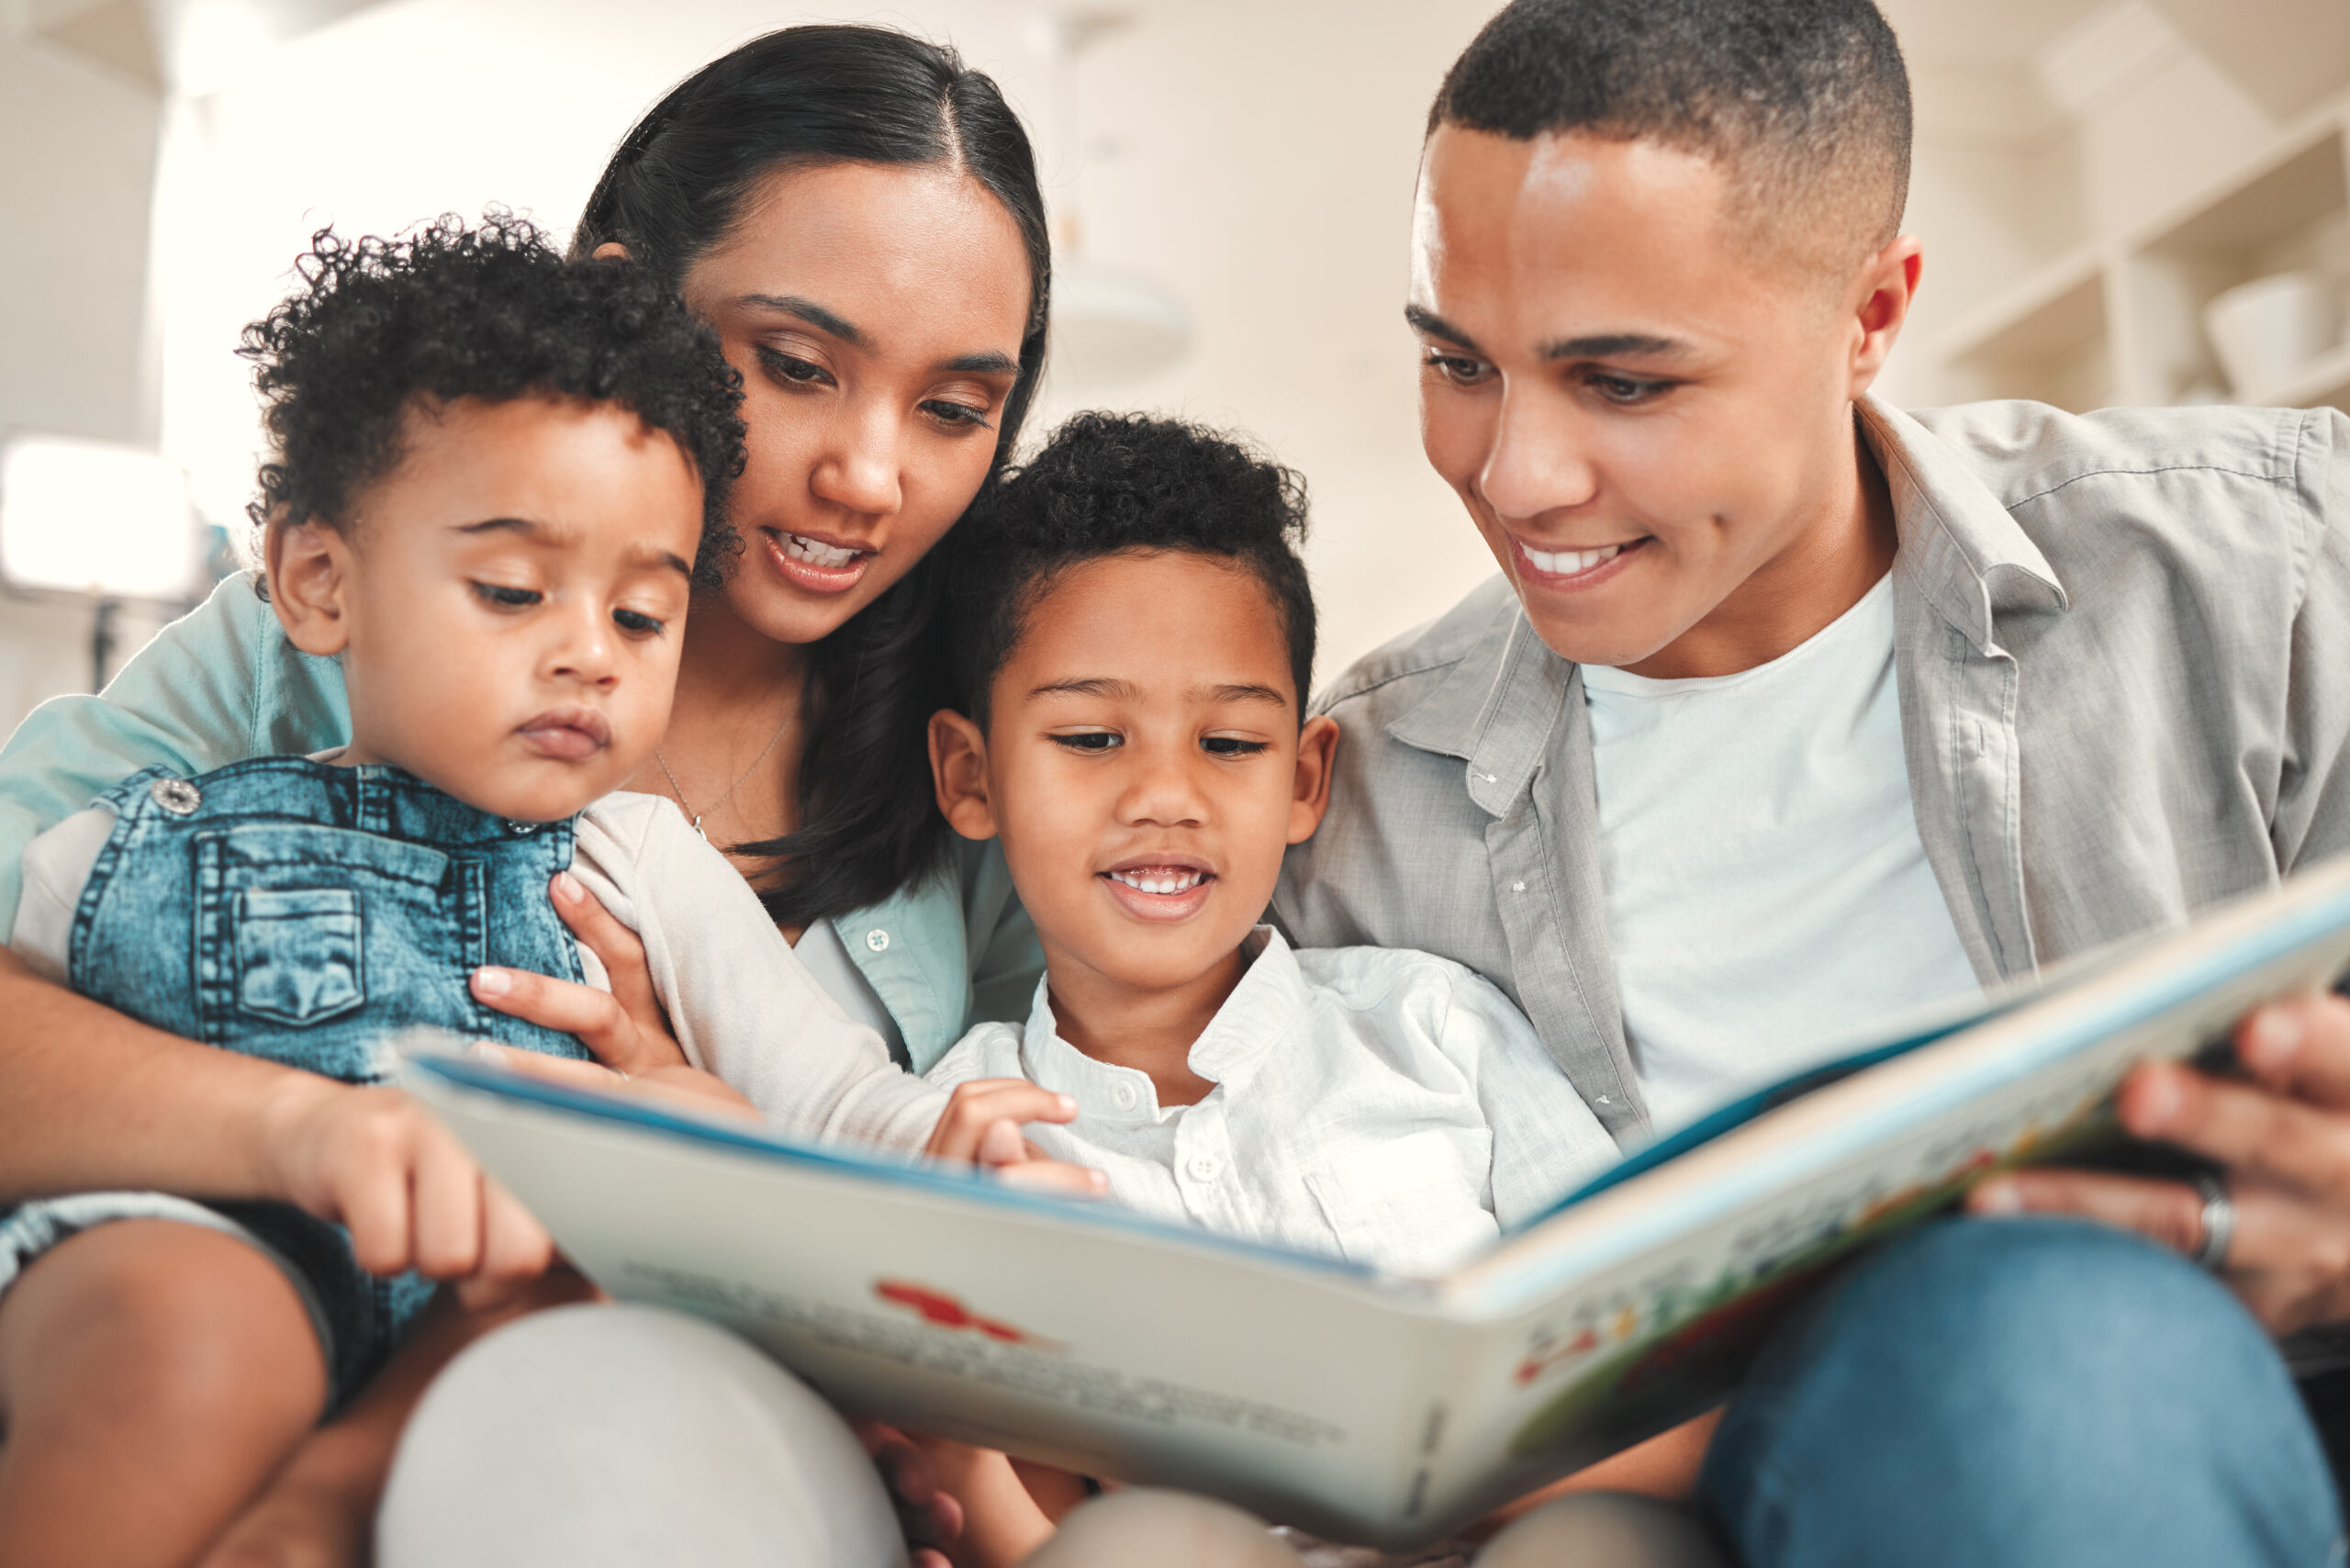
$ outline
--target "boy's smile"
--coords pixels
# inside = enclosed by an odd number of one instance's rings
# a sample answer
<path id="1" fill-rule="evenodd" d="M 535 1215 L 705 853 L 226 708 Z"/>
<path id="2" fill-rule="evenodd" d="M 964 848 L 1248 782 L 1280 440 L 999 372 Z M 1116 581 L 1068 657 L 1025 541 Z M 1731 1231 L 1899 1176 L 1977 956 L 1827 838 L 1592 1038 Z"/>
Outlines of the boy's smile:
<path id="1" fill-rule="evenodd" d="M 1287 845 L 1304 839 L 1320 821 L 1334 727 L 1318 718 L 1301 728 L 1286 637 L 1268 592 L 1245 566 L 1186 551 L 1134 551 L 1086 561 L 1056 574 L 1023 617 L 1019 640 L 995 678 L 985 732 L 962 714 L 940 713 L 932 729 L 942 809 L 966 837 L 1001 836 L 1013 878 L 1041 938 L 1064 1038 L 1089 1050 L 1088 1034 L 1137 1002 L 1198 1014 L 1194 1036 L 1240 977 L 1240 944 L 1266 910 Z"/>

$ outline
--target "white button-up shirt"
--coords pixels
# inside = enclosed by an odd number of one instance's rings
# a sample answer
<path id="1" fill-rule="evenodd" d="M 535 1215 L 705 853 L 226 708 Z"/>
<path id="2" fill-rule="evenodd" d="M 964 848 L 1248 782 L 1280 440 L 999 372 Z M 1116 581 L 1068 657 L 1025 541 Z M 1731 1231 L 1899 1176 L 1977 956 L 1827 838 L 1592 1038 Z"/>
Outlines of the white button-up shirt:
<path id="1" fill-rule="evenodd" d="M 1026 1027 L 984 1023 L 968 1033 L 926 1076 L 944 1088 L 979 1078 L 1021 1077 L 1074 1098 L 1080 1112 L 1071 1125 L 1031 1124 L 1026 1134 L 1051 1157 L 1103 1170 L 1113 1199 L 1157 1216 L 1412 1273 L 1437 1272 L 1617 1159 L 1614 1143 L 1542 1047 L 1530 1025 L 1493 986 L 1462 966 L 1419 952 L 1364 948 L 1294 951 L 1268 926 L 1248 938 L 1249 969 L 1188 1055 L 1191 1070 L 1215 1085 L 1198 1103 L 1162 1107 L 1146 1072 L 1092 1059 L 1058 1036 L 1046 983 L 1040 982 Z"/>

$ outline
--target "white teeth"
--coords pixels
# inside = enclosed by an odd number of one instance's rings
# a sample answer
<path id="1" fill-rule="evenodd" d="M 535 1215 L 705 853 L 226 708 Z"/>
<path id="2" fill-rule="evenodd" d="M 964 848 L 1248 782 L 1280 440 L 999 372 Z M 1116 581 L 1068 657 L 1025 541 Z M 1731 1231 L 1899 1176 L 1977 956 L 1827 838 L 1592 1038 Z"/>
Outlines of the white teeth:
<path id="1" fill-rule="evenodd" d="M 1204 880 L 1204 873 L 1195 870 L 1183 870 L 1171 875 L 1149 876 L 1137 872 L 1111 872 L 1111 877 L 1124 884 L 1147 893 L 1167 895 L 1186 892 Z"/>
<path id="2" fill-rule="evenodd" d="M 1543 552 L 1521 545 L 1528 560 L 1538 570 L 1550 575 L 1571 575 L 1589 570 L 1614 558 L 1626 547 L 1622 543 L 1586 551 Z"/>
<path id="3" fill-rule="evenodd" d="M 855 561 L 861 553 L 856 550 L 828 545 L 793 533 L 784 532 L 780 536 L 784 554 L 794 559 L 825 568 L 843 568 Z"/>

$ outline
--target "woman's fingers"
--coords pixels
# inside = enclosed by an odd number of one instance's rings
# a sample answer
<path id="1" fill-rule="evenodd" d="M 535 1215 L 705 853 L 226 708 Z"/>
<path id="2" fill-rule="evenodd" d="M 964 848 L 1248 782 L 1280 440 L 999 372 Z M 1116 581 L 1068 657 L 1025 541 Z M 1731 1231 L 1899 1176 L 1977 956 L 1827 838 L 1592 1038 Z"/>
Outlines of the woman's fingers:
<path id="1" fill-rule="evenodd" d="M 553 1056 L 483 1041 L 475 1043 L 471 1049 L 483 1059 L 521 1075 L 560 1084 L 599 1089 L 613 1089 L 627 1081 L 624 1075 L 602 1063 Z"/>
<path id="2" fill-rule="evenodd" d="M 652 981 L 643 946 L 637 935 L 610 913 L 575 875 L 567 870 L 557 874 L 551 882 L 551 900 L 559 917 L 576 938 L 603 961 L 615 1000 L 632 1014 L 647 1009 L 657 1018 L 661 1033 L 668 1032 Z"/>
<path id="3" fill-rule="evenodd" d="M 588 1036 L 610 1036 L 626 1019 L 625 1012 L 610 994 L 582 983 L 540 975 L 528 970 L 486 966 L 472 971 L 470 990 L 476 999 L 498 1011 L 543 1027 L 588 1039 Z"/>
<path id="4" fill-rule="evenodd" d="M 1107 1177 L 1098 1170 L 1045 1158 L 1029 1158 L 1019 1162 L 994 1167 L 993 1173 L 1006 1185 L 1023 1190 L 1084 1198 L 1099 1198 L 1107 1193 Z"/>
<path id="5" fill-rule="evenodd" d="M 2350 1114 L 2293 1099 L 2262 1084 L 2221 1081 L 2171 1063 L 2143 1067 L 2122 1084 L 2116 1105 L 2124 1126 L 2136 1137 L 2176 1144 L 2215 1160 L 2236 1173 L 2277 1182 L 2315 1197 L 2350 1209 Z"/>

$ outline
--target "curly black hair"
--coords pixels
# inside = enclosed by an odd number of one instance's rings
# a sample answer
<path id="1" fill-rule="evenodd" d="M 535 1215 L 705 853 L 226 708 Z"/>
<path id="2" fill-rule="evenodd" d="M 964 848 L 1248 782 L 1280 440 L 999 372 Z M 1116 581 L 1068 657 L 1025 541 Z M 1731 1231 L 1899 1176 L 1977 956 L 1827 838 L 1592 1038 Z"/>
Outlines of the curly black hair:
<path id="1" fill-rule="evenodd" d="M 1062 574 L 1085 562 L 1125 552 L 1188 552 L 1228 559 L 1257 577 L 1281 622 L 1302 722 L 1315 645 L 1315 611 L 1306 569 L 1297 552 L 1308 524 L 1304 477 L 1229 437 L 1187 420 L 1093 410 L 1069 418 L 1038 454 L 982 496 L 949 537 L 954 670 L 962 711 L 984 727 L 991 684 L 1016 647 L 1028 618 Z"/>
<path id="2" fill-rule="evenodd" d="M 244 328 L 238 353 L 252 362 L 275 454 L 259 469 L 260 497 L 247 510 L 258 528 L 273 518 L 344 527 L 354 494 L 398 465 L 404 413 L 415 399 L 504 401 L 537 393 L 616 403 L 676 441 L 696 465 L 704 489 L 704 521 L 694 580 L 714 588 L 740 543 L 726 521 L 729 492 L 745 460 L 740 376 L 722 359 L 715 334 L 683 306 L 650 269 L 621 259 L 567 261 L 535 225 L 494 208 L 476 228 L 450 214 L 404 237 L 347 240 L 322 229 L 295 266 L 302 286 L 265 318 Z"/>

